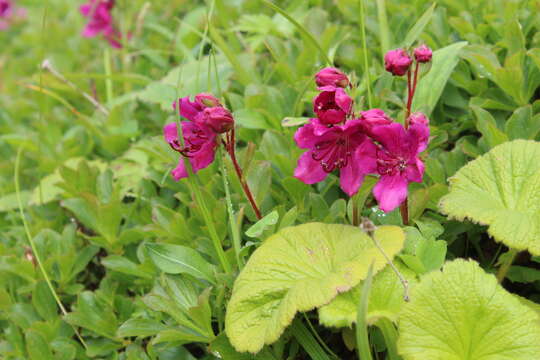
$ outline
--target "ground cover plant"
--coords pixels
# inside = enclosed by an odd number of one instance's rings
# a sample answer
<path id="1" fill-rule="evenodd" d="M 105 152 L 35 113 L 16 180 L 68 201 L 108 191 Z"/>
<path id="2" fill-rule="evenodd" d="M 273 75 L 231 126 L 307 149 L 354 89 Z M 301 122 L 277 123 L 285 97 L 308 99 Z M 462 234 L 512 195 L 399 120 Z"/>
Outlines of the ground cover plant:
<path id="1" fill-rule="evenodd" d="M 351 359 L 458 360 L 540 359 L 540 21 L 537 1 L 312 0 L 308 1 L 225 0 L 155 2 L 142 0 L 0 0 L 0 359 L 120 359 L 124 360 L 185 359 Z"/>

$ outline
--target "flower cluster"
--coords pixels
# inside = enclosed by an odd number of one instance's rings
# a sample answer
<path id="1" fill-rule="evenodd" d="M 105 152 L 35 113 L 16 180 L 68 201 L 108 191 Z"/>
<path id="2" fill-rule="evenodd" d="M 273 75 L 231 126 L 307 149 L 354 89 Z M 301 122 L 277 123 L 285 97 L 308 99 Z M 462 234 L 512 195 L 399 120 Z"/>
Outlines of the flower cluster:
<path id="1" fill-rule="evenodd" d="M 373 190 L 374 196 L 383 211 L 388 212 L 398 207 L 407 197 L 408 182 L 421 182 L 424 174 L 424 164 L 418 155 L 427 148 L 429 137 L 429 120 L 424 114 L 407 112 L 406 126 L 395 122 L 381 109 L 373 109 L 361 112 L 356 117 L 352 109 L 353 99 L 344 91 L 349 84 L 349 80 L 341 71 L 331 68 L 324 68 L 315 77 L 320 93 L 314 100 L 314 111 L 317 116 L 308 123 L 297 130 L 294 138 L 298 147 L 308 150 L 300 157 L 294 176 L 308 185 L 323 181 L 333 171 L 339 171 L 341 189 L 350 196 L 354 195 L 361 185 L 365 176 L 369 174 L 379 175 L 379 180 Z M 403 59 L 403 50 L 398 49 L 386 55 L 387 62 L 386 67 L 398 74 L 406 74 L 413 59 Z M 426 60 L 427 56 L 423 53 L 418 56 L 417 61 Z"/>
<path id="2" fill-rule="evenodd" d="M 83 16 L 89 19 L 88 22 L 83 31 L 82 36 L 90 38 L 102 34 L 112 47 L 117 48 L 122 48 L 121 40 L 122 36 L 119 30 L 115 26 L 113 17 L 111 12 L 115 5 L 115 0 L 90 0 L 89 2 L 80 6 L 80 11 Z"/>
<path id="3" fill-rule="evenodd" d="M 0 0 L 0 31 L 5 30 L 9 28 L 11 24 L 19 19 L 22 19 L 26 17 L 26 10 L 23 8 L 15 6 L 14 1 L 12 0 Z"/>
<path id="4" fill-rule="evenodd" d="M 194 172 L 207 167 L 213 162 L 217 145 L 218 145 L 219 135 L 232 129 L 234 125 L 234 120 L 231 113 L 221 105 L 220 101 L 211 94 L 202 93 L 195 96 L 195 101 L 192 101 L 187 97 L 182 98 L 173 104 L 173 108 L 179 111 L 180 115 L 189 121 L 181 121 L 183 140 L 183 145 L 179 140 L 177 123 L 169 123 L 164 126 L 164 137 L 171 147 L 185 157 L 189 159 Z M 184 161 L 181 157 L 178 165 L 172 172 L 173 177 L 177 181 L 188 176 L 187 172 L 184 165 Z"/>

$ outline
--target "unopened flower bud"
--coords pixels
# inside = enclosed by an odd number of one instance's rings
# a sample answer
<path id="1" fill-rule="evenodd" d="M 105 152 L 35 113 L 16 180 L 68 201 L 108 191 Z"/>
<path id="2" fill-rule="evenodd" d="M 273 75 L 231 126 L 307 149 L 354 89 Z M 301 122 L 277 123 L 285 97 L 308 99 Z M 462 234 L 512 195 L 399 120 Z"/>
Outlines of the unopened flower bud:
<path id="1" fill-rule="evenodd" d="M 326 67 L 318 72 L 315 76 L 316 85 L 320 87 L 328 86 L 332 86 L 346 88 L 349 84 L 349 80 L 347 76 L 341 71 L 335 68 L 331 67 Z"/>
<path id="2" fill-rule="evenodd" d="M 204 107 L 214 107 L 221 106 L 220 100 L 211 94 L 207 93 L 200 93 L 195 96 L 195 101 L 199 104 Z"/>
<path id="3" fill-rule="evenodd" d="M 429 119 L 423 113 L 419 112 L 414 112 L 416 113 L 413 113 L 409 116 L 408 121 L 409 125 L 413 125 L 417 124 L 422 125 L 429 125 Z"/>
<path id="4" fill-rule="evenodd" d="M 202 122 L 207 126 L 211 128 L 214 132 L 219 133 L 224 133 L 232 129 L 234 125 L 234 120 L 232 115 L 230 111 L 220 106 L 211 107 L 204 109 L 202 118 Z"/>
<path id="5" fill-rule="evenodd" d="M 424 44 L 418 47 L 414 50 L 414 56 L 416 60 L 420 63 L 425 63 L 431 61 L 432 57 L 432 50 Z"/>
<path id="6" fill-rule="evenodd" d="M 372 109 L 365 111 L 361 112 L 361 116 L 360 120 L 366 125 L 371 127 L 372 126 L 387 125 L 393 122 L 391 118 L 387 116 L 387 115 L 383 110 L 375 108 L 376 109 Z"/>
<path id="7" fill-rule="evenodd" d="M 389 72 L 396 76 L 402 76 L 406 74 L 412 62 L 411 58 L 405 50 L 401 49 L 396 49 L 387 52 L 384 58 L 385 64 L 385 69 Z"/>

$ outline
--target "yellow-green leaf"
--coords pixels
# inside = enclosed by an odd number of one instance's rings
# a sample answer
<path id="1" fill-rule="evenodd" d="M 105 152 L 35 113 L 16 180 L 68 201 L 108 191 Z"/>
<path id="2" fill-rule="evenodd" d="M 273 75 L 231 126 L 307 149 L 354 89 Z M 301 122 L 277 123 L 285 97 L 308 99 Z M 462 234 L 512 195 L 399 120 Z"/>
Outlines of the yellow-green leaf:
<path id="1" fill-rule="evenodd" d="M 258 352 L 264 345 L 275 342 L 291 322 L 298 311 L 307 311 L 330 302 L 338 294 L 349 290 L 366 277 L 369 265 L 373 262 L 373 271 L 377 272 L 386 265 L 386 260 L 371 238 L 359 229 L 351 226 L 316 223 L 311 223 L 283 229 L 269 238 L 256 250 L 235 282 L 231 299 L 228 305 L 225 324 L 227 334 L 232 345 L 239 351 Z M 376 229 L 375 236 L 388 256 L 392 258 L 403 247 L 404 233 L 398 226 L 383 226 Z"/>
<path id="2" fill-rule="evenodd" d="M 484 272 L 476 262 L 459 259 L 446 264 L 442 271 L 434 271 L 424 277 L 411 293 L 411 302 L 405 305 L 400 317 L 400 336 L 398 342 L 398 350 L 405 360 L 423 360 L 427 359 L 448 360 L 528 360 L 537 359 L 540 352 L 540 325 L 538 321 L 538 315 L 501 287 L 494 276 Z"/>
<path id="3" fill-rule="evenodd" d="M 535 255 L 540 255 L 540 143 L 534 141 L 517 140 L 499 145 L 484 155 L 472 161 L 457 172 L 455 176 L 450 179 L 450 193 L 441 199 L 440 209 L 452 218 L 460 220 L 467 218 L 477 223 L 489 225 L 488 232 L 497 240 L 512 248 L 519 250 L 526 250 Z"/>

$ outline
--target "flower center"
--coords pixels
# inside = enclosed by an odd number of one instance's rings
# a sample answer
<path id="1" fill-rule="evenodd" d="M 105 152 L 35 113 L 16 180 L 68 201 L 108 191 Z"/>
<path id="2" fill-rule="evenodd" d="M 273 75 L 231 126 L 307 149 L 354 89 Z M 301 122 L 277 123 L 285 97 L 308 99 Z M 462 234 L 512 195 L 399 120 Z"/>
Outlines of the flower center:
<path id="1" fill-rule="evenodd" d="M 391 154 L 384 150 L 379 149 L 377 156 L 377 170 L 380 175 L 395 175 L 404 171 L 408 167 L 408 162 L 405 158 Z"/>
<path id="2" fill-rule="evenodd" d="M 202 130 L 198 129 L 193 129 L 191 135 L 190 133 L 188 137 L 184 136 L 184 146 L 181 145 L 178 139 L 173 140 L 170 145 L 173 149 L 179 152 L 184 156 L 189 158 L 193 156 L 193 154 L 200 150 L 203 144 L 208 140 L 208 136 L 206 136 Z"/>
<path id="3" fill-rule="evenodd" d="M 322 141 L 316 144 L 311 157 L 316 161 L 320 161 L 322 168 L 325 172 L 329 173 L 337 168 L 340 169 L 344 167 L 348 164 L 349 158 L 351 156 L 350 145 L 348 140 L 349 139 L 343 136 L 333 140 Z"/>

